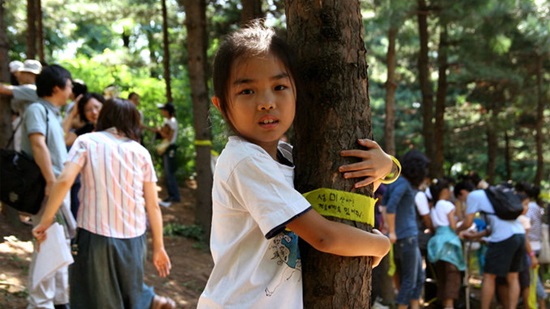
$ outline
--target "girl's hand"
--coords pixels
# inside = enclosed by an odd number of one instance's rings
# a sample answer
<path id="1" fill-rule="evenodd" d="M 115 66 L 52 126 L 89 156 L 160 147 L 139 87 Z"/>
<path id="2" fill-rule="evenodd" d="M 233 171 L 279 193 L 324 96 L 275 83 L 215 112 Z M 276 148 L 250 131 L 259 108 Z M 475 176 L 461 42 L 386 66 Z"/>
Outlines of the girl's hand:
<path id="1" fill-rule="evenodd" d="M 160 277 L 165 277 L 169 275 L 170 274 L 171 264 L 170 260 L 165 250 L 163 249 L 159 249 L 161 250 L 155 250 L 153 254 L 153 263 L 156 268 L 158 272 Z"/>
<path id="2" fill-rule="evenodd" d="M 365 149 L 344 150 L 340 152 L 341 156 L 348 157 L 356 157 L 361 159 L 362 161 L 350 164 L 340 166 L 339 171 L 343 173 L 343 177 L 347 179 L 352 178 L 365 178 L 355 183 L 355 188 L 366 186 L 384 177 L 391 172 L 393 163 L 391 156 L 384 152 L 379 145 L 375 141 L 368 139 L 359 139 L 358 143 L 368 149 Z"/>

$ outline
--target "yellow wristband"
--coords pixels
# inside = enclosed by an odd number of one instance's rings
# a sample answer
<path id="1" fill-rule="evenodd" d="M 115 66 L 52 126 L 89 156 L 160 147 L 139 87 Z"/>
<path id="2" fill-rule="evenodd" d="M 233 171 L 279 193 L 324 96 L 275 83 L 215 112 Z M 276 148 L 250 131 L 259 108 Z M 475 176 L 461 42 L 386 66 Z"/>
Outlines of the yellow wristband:
<path id="1" fill-rule="evenodd" d="M 212 146 L 212 142 L 209 140 L 195 140 L 194 144 L 197 146 Z"/>
<path id="2" fill-rule="evenodd" d="M 388 184 L 392 183 L 397 180 L 400 175 L 402 167 L 398 159 L 397 160 L 394 156 L 390 156 L 393 162 L 392 171 L 384 177 L 381 181 L 384 184 Z M 397 171 L 394 171 L 394 167 L 395 167 Z"/>

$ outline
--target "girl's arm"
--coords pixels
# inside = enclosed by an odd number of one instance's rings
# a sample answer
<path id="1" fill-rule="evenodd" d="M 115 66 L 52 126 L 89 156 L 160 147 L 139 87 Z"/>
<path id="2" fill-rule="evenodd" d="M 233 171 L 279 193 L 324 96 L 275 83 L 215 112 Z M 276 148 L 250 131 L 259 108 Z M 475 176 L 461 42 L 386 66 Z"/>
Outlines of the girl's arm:
<path id="1" fill-rule="evenodd" d="M 447 215 L 449 221 L 449 225 L 452 230 L 455 231 L 456 231 L 457 225 L 457 221 L 455 215 L 456 209 L 452 209 Z"/>
<path id="2" fill-rule="evenodd" d="M 163 239 L 163 224 L 161 211 L 158 202 L 158 198 L 156 188 L 156 184 L 153 182 L 144 182 L 143 189 L 144 191 L 145 205 L 152 235 L 153 253 L 153 263 L 161 277 L 165 277 L 170 274 L 171 263 L 167 253 L 165 251 Z"/>
<path id="3" fill-rule="evenodd" d="M 361 159 L 360 162 L 344 165 L 339 168 L 339 171 L 343 173 L 343 178 L 365 178 L 355 183 L 355 188 L 366 186 L 374 182 L 374 191 L 378 188 L 384 178 L 392 172 L 394 164 L 391 156 L 384 152 L 381 148 L 375 141 L 368 139 L 359 139 L 358 142 L 361 146 L 368 148 L 366 150 L 362 149 L 346 150 L 341 151 L 341 155 L 345 157 L 356 157 Z"/>
<path id="4" fill-rule="evenodd" d="M 323 217 L 314 210 L 310 210 L 289 222 L 286 226 L 316 249 L 323 252 L 344 256 L 370 256 L 374 257 L 373 266 L 377 266 L 382 258 L 387 254 L 390 248 L 390 241 L 376 229 L 373 234 L 345 224 L 328 220 Z"/>
<path id="5" fill-rule="evenodd" d="M 32 232 L 38 243 L 39 244 L 46 239 L 46 235 L 45 231 L 50 227 L 54 220 L 55 215 L 60 207 L 67 193 L 70 189 L 77 175 L 79 174 L 82 167 L 75 163 L 71 162 L 67 162 L 62 172 L 55 182 L 46 203 L 44 212 L 38 225 L 34 227 Z"/>

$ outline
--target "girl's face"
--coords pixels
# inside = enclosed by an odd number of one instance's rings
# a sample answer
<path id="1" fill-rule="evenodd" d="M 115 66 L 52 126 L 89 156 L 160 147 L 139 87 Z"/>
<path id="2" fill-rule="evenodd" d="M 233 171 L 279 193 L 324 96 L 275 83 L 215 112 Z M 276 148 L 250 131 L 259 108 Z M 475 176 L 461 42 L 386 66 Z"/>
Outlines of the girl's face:
<path id="1" fill-rule="evenodd" d="M 232 65 L 227 96 L 228 108 L 228 117 L 239 135 L 260 146 L 273 155 L 279 140 L 290 127 L 295 117 L 296 97 L 294 82 L 281 61 L 271 54 L 238 60 Z M 215 97 L 212 102 L 219 108 L 219 101 Z"/>
<path id="2" fill-rule="evenodd" d="M 101 102 L 100 102 L 94 98 L 91 98 L 84 106 L 84 113 L 89 122 L 93 123 L 94 124 L 96 123 L 99 115 L 100 109 L 101 111 L 102 106 Z"/>
<path id="3" fill-rule="evenodd" d="M 450 200 L 451 195 L 450 193 L 450 189 L 448 188 L 444 188 L 440 193 L 439 199 L 442 200 Z"/>

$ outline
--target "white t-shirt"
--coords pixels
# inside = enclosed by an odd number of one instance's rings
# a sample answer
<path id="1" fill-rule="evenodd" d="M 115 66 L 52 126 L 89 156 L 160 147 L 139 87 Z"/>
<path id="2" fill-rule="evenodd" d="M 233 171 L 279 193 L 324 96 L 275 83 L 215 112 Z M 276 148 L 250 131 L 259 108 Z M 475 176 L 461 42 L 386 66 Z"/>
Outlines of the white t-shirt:
<path id="1" fill-rule="evenodd" d="M 164 118 L 163 126 L 166 125 L 170 127 L 170 128 L 173 132 L 172 139 L 170 140 L 170 144 L 175 144 L 176 142 L 178 131 L 178 125 L 177 121 L 175 117 L 170 117 L 172 118 Z"/>
<path id="2" fill-rule="evenodd" d="M 198 308 L 303 308 L 301 262 L 298 247 L 298 236 L 292 232 L 284 229 L 286 223 L 308 210 L 312 207 L 303 196 L 293 188 L 294 167 L 279 163 L 271 158 L 262 148 L 238 137 L 231 137 L 216 164 L 213 187 L 213 215 L 210 245 L 213 258 L 215 264 L 207 284 L 199 300 Z M 279 149 L 284 153 L 282 147 L 290 145 L 281 142 Z M 292 158 L 285 152 L 285 158 L 292 162 Z"/>
<path id="3" fill-rule="evenodd" d="M 415 196 L 415 204 L 419 214 L 422 216 L 426 215 L 430 213 L 430 208 L 428 199 L 426 193 L 422 191 L 418 191 Z"/>
<path id="4" fill-rule="evenodd" d="M 442 226 L 449 226 L 450 224 L 448 214 L 455 209 L 455 205 L 446 200 L 438 200 L 435 206 L 432 210 L 430 214 L 432 222 L 435 228 Z"/>
<path id="5" fill-rule="evenodd" d="M 525 234 L 524 228 L 518 220 L 503 220 L 494 215 L 494 210 L 484 190 L 476 190 L 469 193 L 466 202 L 467 206 L 466 215 L 478 212 L 484 212 L 489 213 L 485 216 L 489 219 L 488 225 L 490 225 L 492 231 L 489 237 L 489 242 L 498 242 L 507 239 L 515 234 Z"/>

